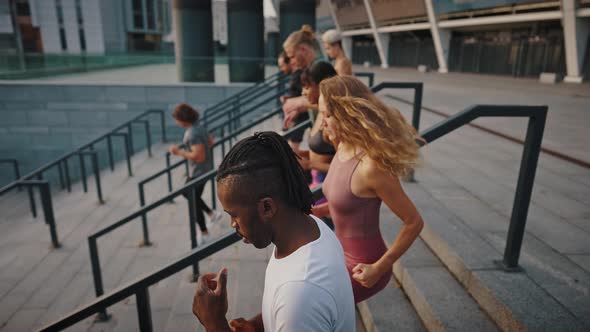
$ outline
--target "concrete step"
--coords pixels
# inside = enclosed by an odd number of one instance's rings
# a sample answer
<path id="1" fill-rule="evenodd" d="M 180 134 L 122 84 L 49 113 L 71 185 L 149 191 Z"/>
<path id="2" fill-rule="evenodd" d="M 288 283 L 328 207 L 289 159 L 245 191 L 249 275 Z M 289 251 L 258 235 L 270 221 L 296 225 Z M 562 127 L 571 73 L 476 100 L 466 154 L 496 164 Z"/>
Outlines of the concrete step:
<path id="1" fill-rule="evenodd" d="M 461 286 L 424 243 L 419 238 L 409 250 L 393 267 L 395 280 L 390 283 L 386 289 L 375 296 L 365 301 L 372 318 L 373 324 L 366 330 L 390 331 L 394 330 L 411 331 L 497 331 L 498 329 L 488 316 L 481 310 L 473 298 Z M 386 243 L 393 243 L 401 228 L 402 223 L 385 205 L 381 210 L 381 230 Z"/>

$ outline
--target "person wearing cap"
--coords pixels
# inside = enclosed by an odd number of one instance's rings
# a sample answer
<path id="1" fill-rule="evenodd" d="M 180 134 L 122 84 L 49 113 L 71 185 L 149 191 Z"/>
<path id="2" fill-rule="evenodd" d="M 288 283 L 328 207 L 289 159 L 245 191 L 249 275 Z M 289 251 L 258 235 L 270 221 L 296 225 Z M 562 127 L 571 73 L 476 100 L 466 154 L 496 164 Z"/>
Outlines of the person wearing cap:
<path id="1" fill-rule="evenodd" d="M 330 29 L 322 34 L 322 39 L 326 53 L 331 59 L 334 59 L 334 67 L 339 75 L 352 75 L 352 65 L 351 61 L 347 58 L 342 47 L 342 37 L 340 33 L 334 29 Z"/>

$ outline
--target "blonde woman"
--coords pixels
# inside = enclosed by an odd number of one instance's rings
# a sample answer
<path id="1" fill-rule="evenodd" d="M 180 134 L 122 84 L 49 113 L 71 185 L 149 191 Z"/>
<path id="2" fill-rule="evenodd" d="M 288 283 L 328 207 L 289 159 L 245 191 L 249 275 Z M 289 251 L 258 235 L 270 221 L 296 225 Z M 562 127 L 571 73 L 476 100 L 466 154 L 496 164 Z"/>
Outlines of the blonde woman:
<path id="1" fill-rule="evenodd" d="M 323 114 L 324 128 L 333 142 L 338 142 L 336 151 L 323 186 L 323 191 L 328 201 L 327 205 L 314 208 L 314 214 L 321 216 L 329 214 L 334 222 L 336 234 L 342 244 L 353 287 L 355 302 L 364 301 L 385 287 L 391 278 L 393 265 L 415 240 L 423 227 L 423 221 L 419 213 L 402 188 L 399 178 L 408 174 L 417 164 L 419 157 L 416 131 L 405 120 L 399 112 L 386 106 L 360 81 L 350 76 L 336 76 L 320 82 L 319 112 Z M 403 221 L 403 226 L 394 243 L 388 249 L 383 240 L 379 228 L 379 210 L 382 202 Z"/>
<path id="2" fill-rule="evenodd" d="M 338 75 L 352 75 L 352 65 L 351 61 L 347 58 L 345 53 L 342 47 L 342 37 L 340 33 L 333 29 L 329 29 L 322 35 L 322 39 L 326 53 L 329 58 L 334 59 L 334 66 Z"/>
<path id="3" fill-rule="evenodd" d="M 317 62 L 322 60 L 321 56 L 316 52 L 315 46 L 315 34 L 312 28 L 308 25 L 303 25 L 300 30 L 291 33 L 285 41 L 283 47 L 285 53 L 293 70 L 304 70 Z M 283 109 L 285 116 L 283 128 L 290 128 L 309 119 L 307 111 L 311 106 L 306 97 L 300 96 L 292 96 L 284 102 Z M 305 129 L 301 129 L 289 138 L 289 144 L 295 152 L 300 153 L 299 146 L 302 140 Z"/>

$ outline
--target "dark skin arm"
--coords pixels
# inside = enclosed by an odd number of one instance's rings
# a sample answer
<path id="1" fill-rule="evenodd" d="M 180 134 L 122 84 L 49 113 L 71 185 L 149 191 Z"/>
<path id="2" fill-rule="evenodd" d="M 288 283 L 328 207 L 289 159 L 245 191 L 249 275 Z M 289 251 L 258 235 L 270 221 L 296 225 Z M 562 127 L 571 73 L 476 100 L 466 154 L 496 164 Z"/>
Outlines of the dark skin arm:
<path id="1" fill-rule="evenodd" d="M 231 328 L 233 332 L 263 332 L 264 330 L 262 316 L 263 315 L 259 314 L 249 320 L 245 320 L 244 318 L 240 318 L 234 319 L 229 322 Z"/>
<path id="2" fill-rule="evenodd" d="M 217 275 L 213 273 L 200 276 L 197 282 L 196 291 L 193 301 L 193 312 L 207 331 L 223 332 L 227 332 L 231 331 L 230 327 L 225 317 L 227 313 L 228 307 L 227 292 L 226 288 L 227 282 L 227 269 L 223 268 L 219 273 L 219 277 L 217 281 L 213 280 Z"/>

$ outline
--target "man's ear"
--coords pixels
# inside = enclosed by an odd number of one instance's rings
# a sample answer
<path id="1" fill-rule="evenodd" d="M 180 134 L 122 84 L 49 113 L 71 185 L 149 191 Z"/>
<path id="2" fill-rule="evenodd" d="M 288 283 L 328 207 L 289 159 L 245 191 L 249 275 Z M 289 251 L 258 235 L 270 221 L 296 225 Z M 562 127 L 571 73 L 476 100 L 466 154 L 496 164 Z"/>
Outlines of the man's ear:
<path id="1" fill-rule="evenodd" d="M 264 197 L 259 201 L 258 206 L 258 211 L 259 215 L 263 221 L 266 221 L 271 219 L 276 215 L 277 211 L 277 205 L 273 198 L 269 197 Z"/>

